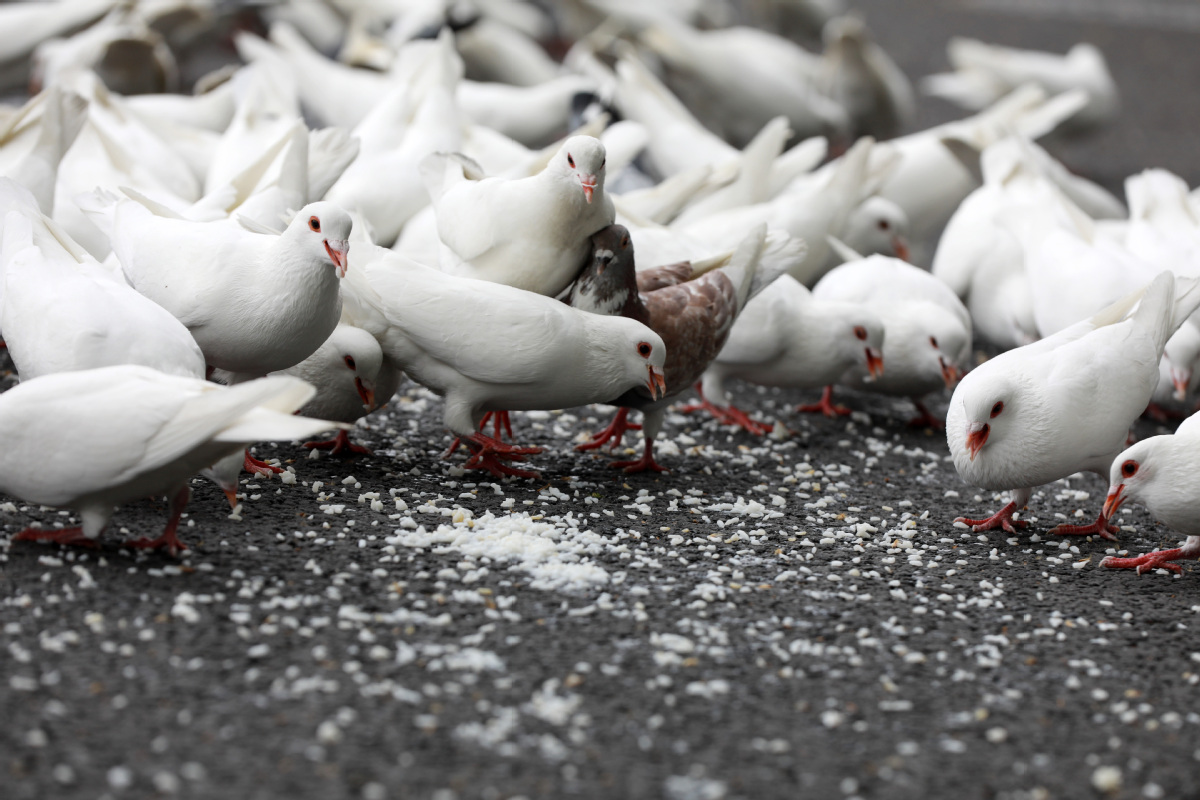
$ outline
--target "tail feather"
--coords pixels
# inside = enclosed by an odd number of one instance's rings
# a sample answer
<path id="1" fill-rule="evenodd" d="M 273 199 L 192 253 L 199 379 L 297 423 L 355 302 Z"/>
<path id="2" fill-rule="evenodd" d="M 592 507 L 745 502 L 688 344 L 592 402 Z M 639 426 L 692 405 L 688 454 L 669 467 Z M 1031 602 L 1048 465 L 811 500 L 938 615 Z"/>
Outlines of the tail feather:
<path id="1" fill-rule="evenodd" d="M 738 303 L 737 310 L 739 314 L 751 297 L 756 276 L 761 266 L 761 261 L 766 247 L 767 227 L 765 223 L 757 226 L 744 237 L 735 250 L 729 264 L 719 269 L 730 279 L 736 289 Z"/>
<path id="2" fill-rule="evenodd" d="M 765 289 L 778 278 L 790 272 L 805 259 L 808 251 L 808 245 L 802 238 L 791 236 L 781 231 L 770 231 L 767 236 L 763 253 L 749 293 L 748 301 Z"/>

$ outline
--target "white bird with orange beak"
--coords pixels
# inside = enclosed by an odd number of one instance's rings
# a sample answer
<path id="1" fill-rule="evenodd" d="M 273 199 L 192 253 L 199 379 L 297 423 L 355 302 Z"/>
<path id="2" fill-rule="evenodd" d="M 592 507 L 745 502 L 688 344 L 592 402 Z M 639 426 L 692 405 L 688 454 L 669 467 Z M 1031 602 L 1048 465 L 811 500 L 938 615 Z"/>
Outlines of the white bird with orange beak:
<path id="1" fill-rule="evenodd" d="M 1028 503 L 1033 488 L 1087 470 L 1107 478 L 1113 462 L 1125 447 L 1128 429 L 1146 407 L 1159 380 L 1159 362 L 1168 338 L 1200 304 L 1200 280 L 1180 279 L 1164 271 L 1145 288 L 1113 304 L 1096 315 L 1043 340 L 1001 354 L 973 370 L 961 381 L 952 398 L 946 424 L 948 445 L 960 477 L 969 484 L 993 491 L 1012 490 L 1014 499 L 991 517 L 980 519 L 958 518 L 978 531 L 1000 528 L 1010 532 L 1027 525 L 1012 516 Z M 1116 530 L 1103 510 L 1091 525 L 1059 525 L 1050 532 L 1061 535 L 1098 535 L 1111 540 Z"/>
<path id="2" fill-rule="evenodd" d="M 606 158 L 604 145 L 592 136 L 570 136 L 540 173 L 523 179 L 484 178 L 477 164 L 460 155 L 434 154 L 422 160 L 421 173 L 433 202 L 442 249 L 442 269 L 453 274 L 499 283 L 550 296 L 558 295 L 588 262 L 591 252 L 590 236 L 614 222 L 615 210 L 604 190 Z"/>
<path id="3" fill-rule="evenodd" d="M 1135 502 L 1146 507 L 1156 519 L 1171 528 L 1189 536 L 1178 548 L 1154 551 L 1134 558 L 1105 557 L 1100 565 L 1111 568 L 1133 568 L 1140 574 L 1159 567 L 1178 573 L 1183 571 L 1174 561 L 1200 558 L 1200 418 L 1194 415 L 1183 422 L 1173 435 L 1155 436 L 1136 443 L 1118 456 L 1111 465 L 1110 484 L 1103 512 L 1109 518 L 1126 502 Z"/>

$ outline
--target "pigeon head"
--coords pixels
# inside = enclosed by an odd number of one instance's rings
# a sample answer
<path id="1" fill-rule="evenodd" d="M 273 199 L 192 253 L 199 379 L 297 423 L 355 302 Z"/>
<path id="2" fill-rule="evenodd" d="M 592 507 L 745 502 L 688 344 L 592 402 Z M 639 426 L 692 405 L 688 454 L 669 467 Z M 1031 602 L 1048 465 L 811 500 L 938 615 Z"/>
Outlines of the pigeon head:
<path id="1" fill-rule="evenodd" d="M 1120 454 L 1113 462 L 1110 468 L 1110 486 L 1103 509 L 1103 515 L 1110 520 L 1119 507 L 1128 500 L 1145 501 L 1146 489 L 1152 489 L 1155 470 L 1153 454 L 1159 444 L 1168 440 L 1169 437 L 1152 437 L 1135 444 Z"/>
<path id="2" fill-rule="evenodd" d="M 303 207 L 296 216 L 290 226 L 300 231 L 306 248 L 319 258 L 326 258 L 333 263 L 340 277 L 344 277 L 348 268 L 349 239 L 352 228 L 352 219 L 346 211 L 333 203 L 325 202 L 316 202 Z"/>
<path id="3" fill-rule="evenodd" d="M 375 410 L 378 399 L 375 394 L 376 383 L 382 366 L 382 350 L 376 338 L 363 329 L 348 325 L 339 325 L 315 356 L 322 359 L 320 368 L 326 378 L 335 384 L 339 391 L 355 392 L 361 400 L 364 408 L 367 412 Z"/>
<path id="4" fill-rule="evenodd" d="M 1181 326 L 1171 337 L 1166 344 L 1161 365 L 1173 386 L 1175 399 L 1181 401 L 1185 399 L 1196 365 L 1200 360 L 1200 330 L 1194 325 L 1188 323 Z"/>
<path id="5" fill-rule="evenodd" d="M 579 183 L 587 203 L 592 203 L 594 191 L 603 191 L 605 176 L 606 153 L 604 145 L 595 137 L 587 136 L 572 136 L 566 140 L 552 163 L 558 172 Z"/>
<path id="6" fill-rule="evenodd" d="M 584 313 L 583 318 L 588 329 L 588 363 L 586 369 L 589 379 L 615 392 L 611 397 L 616 398 L 629 391 L 644 389 L 654 401 L 664 396 L 667 390 L 664 370 L 666 347 L 661 337 L 641 322 L 621 316 L 604 316 Z"/>
<path id="7" fill-rule="evenodd" d="M 591 237 L 592 250 L 590 259 L 576 280 L 572 288 L 569 302 L 573 307 L 589 312 L 613 316 L 620 314 L 629 298 L 638 292 L 633 249 L 628 230 L 623 226 L 614 224 L 603 228 Z"/>
<path id="8" fill-rule="evenodd" d="M 848 216 L 841 238 L 850 248 L 864 255 L 880 254 L 891 255 L 905 261 L 910 261 L 910 250 L 908 242 L 909 221 L 906 213 L 894 201 L 878 196 L 871 196 L 854 208 Z"/>
<path id="9" fill-rule="evenodd" d="M 883 373 L 885 364 L 883 355 L 884 335 L 884 325 L 877 316 L 857 307 L 850 310 L 848 314 L 840 314 L 836 320 L 831 320 L 830 324 L 835 333 L 833 345 L 835 352 L 839 354 L 843 363 L 862 367 L 872 380 Z"/>
<path id="10" fill-rule="evenodd" d="M 1017 387 L 1005 374 L 987 374 L 974 381 L 963 381 L 951 402 L 961 401 L 963 410 L 963 431 L 948 432 L 948 438 L 953 434 L 964 436 L 964 445 L 970 460 L 974 461 L 985 446 L 1002 441 L 1017 424 L 1015 418 L 1020 410 Z"/>
<path id="11" fill-rule="evenodd" d="M 925 329 L 928 331 L 927 342 L 932 351 L 931 358 L 936 358 L 938 369 L 947 389 L 953 389 L 963 375 L 962 370 L 956 365 L 968 346 L 968 341 L 962 328 L 954 321 L 942 315 L 930 314 L 923 321 Z"/>

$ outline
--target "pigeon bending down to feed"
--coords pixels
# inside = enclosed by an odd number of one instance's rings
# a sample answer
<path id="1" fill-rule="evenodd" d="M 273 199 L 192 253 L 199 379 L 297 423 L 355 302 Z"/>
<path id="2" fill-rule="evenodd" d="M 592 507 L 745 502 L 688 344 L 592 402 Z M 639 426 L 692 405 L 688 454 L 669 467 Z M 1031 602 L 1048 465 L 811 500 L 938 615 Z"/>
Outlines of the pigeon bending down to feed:
<path id="1" fill-rule="evenodd" d="M 482 172 L 468 159 L 459 155 L 435 154 L 424 158 L 420 169 L 433 202 L 442 249 L 442 268 L 453 274 L 495 282 L 554 297 L 564 290 L 587 262 L 591 251 L 589 237 L 614 221 L 614 206 L 604 190 L 606 153 L 602 142 L 588 135 L 568 138 L 546 167 L 534 176 L 515 180 L 498 177 L 478 179 Z"/>
<path id="2" fill-rule="evenodd" d="M 762 434 L 771 432 L 771 426 L 755 422 L 730 403 L 725 386 L 727 380 L 735 378 L 759 385 L 798 388 L 826 387 L 839 381 L 848 370 L 858 366 L 875 378 L 883 373 L 885 364 L 882 351 L 885 341 L 884 324 L 876 313 L 861 304 L 818 300 L 798 281 L 785 274 L 751 301 L 734 326 L 725 345 L 704 374 L 702 384 L 703 406 L 723 423 L 739 425 L 753 433 Z"/>
<path id="3" fill-rule="evenodd" d="M 942 428 L 942 421 L 932 416 L 920 399 L 928 393 L 954 386 L 971 352 L 971 321 L 967 310 L 950 288 L 925 271 L 897 259 L 883 256 L 873 256 L 841 265 L 827 274 L 812 291 L 817 300 L 860 304 L 878 315 L 884 326 L 883 359 L 888 368 L 881 374 L 874 374 L 868 369 L 850 369 L 838 382 L 859 390 L 911 399 L 920 414 L 909 425 Z M 831 389 L 823 397 L 821 403 L 800 408 L 832 415 L 849 413 L 847 409 L 831 405 Z"/>
<path id="4" fill-rule="evenodd" d="M 949 448 L 959 475 L 966 483 L 994 491 L 1013 490 L 1013 500 L 987 519 L 959 519 L 979 531 L 1000 527 L 1010 532 L 1027 524 L 1013 519 L 1013 514 L 1027 504 L 1033 488 L 1087 470 L 1107 478 L 1114 461 L 1124 448 L 1129 428 L 1147 406 L 1159 379 L 1159 362 L 1168 338 L 1200 304 L 1200 281 L 1177 278 L 1165 271 L 1143 289 L 1049 338 L 1006 352 L 977 367 L 962 380 L 951 399 L 946 426 Z M 1103 510 L 1095 522 L 1086 526 L 1060 525 L 1050 532 L 1060 534 L 1096 534 L 1111 539 L 1116 530 Z"/>
<path id="5" fill-rule="evenodd" d="M 1183 571 L 1174 561 L 1200 558 L 1200 429 L 1200 418 L 1194 415 L 1183 422 L 1173 435 L 1156 436 L 1136 443 L 1115 458 L 1111 467 L 1110 484 L 1103 512 L 1109 519 L 1124 502 L 1133 501 L 1145 506 L 1157 520 L 1189 537 L 1179 548 L 1155 551 L 1133 558 L 1106 557 L 1101 562 L 1102 566 L 1113 568 L 1135 568 L 1139 574 L 1158 567 L 1177 572 Z"/>
<path id="6" fill-rule="evenodd" d="M 303 362 L 282 372 L 305 380 L 316 388 L 316 394 L 297 412 L 304 416 L 346 423 L 352 423 L 376 410 L 389 400 L 398 388 L 402 374 L 385 359 L 378 341 L 365 330 L 344 323 L 338 325 L 327 341 Z M 347 430 L 340 430 L 332 440 L 304 443 L 308 449 L 329 449 L 334 456 L 345 451 L 354 454 L 371 454 L 368 448 L 350 442 Z"/>
<path id="7" fill-rule="evenodd" d="M 609 401 L 640 385 L 654 398 L 662 391 L 665 347 L 659 335 L 636 321 L 581 312 L 551 298 L 504 285 L 446 274 L 380 247 L 364 245 L 346 282 L 346 320 L 370 332 L 381 344 L 385 357 L 415 380 L 445 398 L 444 423 L 472 451 L 467 467 L 485 469 L 496 476 L 534 477 L 538 474 L 503 463 L 540 452 L 540 448 L 510 446 L 477 430 L 487 411 L 557 409 Z"/>
<path id="8" fill-rule="evenodd" d="M 761 267 L 766 246 L 766 225 L 757 226 L 740 244 L 728 265 L 691 280 L 692 268 L 686 264 L 636 272 L 631 236 L 622 225 L 613 225 L 592 236 L 593 259 L 576 280 L 569 300 L 574 307 L 601 314 L 618 314 L 644 323 L 661 336 L 666 346 L 665 385 L 662 395 L 637 387 L 614 399 L 613 404 L 621 407 L 610 426 L 576 449 L 596 449 L 611 440 L 613 448 L 619 444 L 627 427 L 628 409 L 633 408 L 643 411 L 644 453 L 639 460 L 614 462 L 611 466 L 624 468 L 626 472 L 665 471 L 653 458 L 653 442 L 661 428 L 667 407 L 681 393 L 690 389 L 721 350 L 737 317 L 751 296 L 781 274 L 785 266 Z"/>
<path id="9" fill-rule="evenodd" d="M 52 541 L 64 544 L 93 545 L 118 505 L 152 495 L 167 494 L 171 499 L 171 517 L 161 537 L 124 543 L 133 547 L 165 548 L 172 553 L 187 547 L 176 538 L 176 529 L 189 496 L 188 481 L 197 472 L 257 441 L 300 439 L 339 426 L 335 423 L 292 415 L 313 395 L 313 388 L 301 380 L 287 376 L 273 377 L 227 388 L 199 379 L 170 376 L 142 366 L 118 366 L 55 374 L 26 381 L 0 395 L 0 439 L 6 443 L 0 451 L 0 490 L 27 502 L 78 510 L 82 527 L 59 529 L 28 528 L 13 536 L 14 540 Z"/>

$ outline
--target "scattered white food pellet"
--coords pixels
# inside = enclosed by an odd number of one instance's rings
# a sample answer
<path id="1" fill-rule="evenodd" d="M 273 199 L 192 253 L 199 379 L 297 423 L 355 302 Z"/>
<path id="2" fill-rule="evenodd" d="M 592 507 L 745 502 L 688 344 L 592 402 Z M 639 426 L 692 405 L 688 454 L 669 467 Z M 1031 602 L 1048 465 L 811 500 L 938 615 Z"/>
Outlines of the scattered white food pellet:
<path id="1" fill-rule="evenodd" d="M 1096 768 L 1092 775 L 1091 780 L 1093 787 L 1097 790 L 1103 793 L 1112 793 L 1120 790 L 1122 783 L 1122 773 L 1120 768 L 1115 766 L 1101 766 Z"/>

